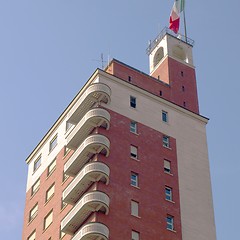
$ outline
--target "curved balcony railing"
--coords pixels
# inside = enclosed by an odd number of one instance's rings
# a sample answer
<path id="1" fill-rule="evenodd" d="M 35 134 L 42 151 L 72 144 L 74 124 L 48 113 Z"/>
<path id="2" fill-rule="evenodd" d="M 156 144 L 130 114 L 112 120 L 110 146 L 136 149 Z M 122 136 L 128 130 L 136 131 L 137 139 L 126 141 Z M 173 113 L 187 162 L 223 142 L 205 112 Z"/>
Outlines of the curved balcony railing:
<path id="1" fill-rule="evenodd" d="M 87 218 L 92 212 L 101 211 L 105 213 L 106 214 L 108 214 L 109 208 L 109 202 L 110 202 L 109 198 L 105 193 L 98 191 L 93 191 L 95 192 L 90 192 L 84 195 L 76 204 L 61 222 L 61 231 L 65 232 L 65 233 L 73 235 L 81 225 Z"/>
<path id="2" fill-rule="evenodd" d="M 104 109 L 100 108 L 95 108 L 90 110 L 89 110 L 81 120 L 72 130 L 67 136 L 67 147 L 72 149 L 76 149 L 82 142 L 92 131 L 95 127 L 99 127 L 102 126 L 108 129 L 110 125 L 110 115 L 108 111 Z"/>
<path id="3" fill-rule="evenodd" d="M 96 223 L 92 222 L 94 223 L 89 223 L 83 226 L 75 235 L 72 239 L 73 240 L 108 240 L 109 238 L 109 231 L 108 227 L 101 223 Z"/>
<path id="4" fill-rule="evenodd" d="M 79 122 L 82 117 L 96 102 L 100 102 L 109 103 L 110 101 L 111 90 L 106 84 L 100 83 L 94 83 L 88 87 L 77 101 L 69 112 L 68 115 L 68 122 L 69 122 L 75 125 Z"/>
<path id="5" fill-rule="evenodd" d="M 104 136 L 99 134 L 94 134 L 96 135 L 91 135 L 86 138 L 83 142 L 77 149 L 66 163 L 64 166 L 64 172 L 68 175 L 72 176 L 76 176 L 76 175 L 87 161 L 95 154 L 101 153 L 106 155 L 107 157 L 109 153 L 110 143 L 110 142 L 108 138 Z"/>
<path id="6" fill-rule="evenodd" d="M 101 162 L 91 162 L 84 166 L 84 167 L 78 174 L 71 182 L 63 192 L 62 196 L 62 200 L 67 203 L 73 205 L 78 201 L 81 196 L 86 190 L 93 182 L 101 181 L 106 183 L 107 184 L 108 184 L 110 171 L 109 167 L 105 164 Z"/>

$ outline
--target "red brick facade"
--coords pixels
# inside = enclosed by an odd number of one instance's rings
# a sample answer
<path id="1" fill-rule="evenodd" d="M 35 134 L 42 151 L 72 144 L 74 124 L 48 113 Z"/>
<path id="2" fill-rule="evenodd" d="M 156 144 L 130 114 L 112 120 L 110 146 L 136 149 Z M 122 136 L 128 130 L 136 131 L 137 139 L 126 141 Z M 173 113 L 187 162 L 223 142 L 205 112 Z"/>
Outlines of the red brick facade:
<path id="1" fill-rule="evenodd" d="M 168 57 L 158 66 L 158 67 L 152 75 L 152 77 L 114 59 L 106 70 L 109 73 L 121 79 L 129 82 L 155 95 L 159 96 L 180 106 L 184 107 L 189 110 L 198 114 L 199 110 L 197 92 L 195 69 L 190 67 L 185 64 Z"/>

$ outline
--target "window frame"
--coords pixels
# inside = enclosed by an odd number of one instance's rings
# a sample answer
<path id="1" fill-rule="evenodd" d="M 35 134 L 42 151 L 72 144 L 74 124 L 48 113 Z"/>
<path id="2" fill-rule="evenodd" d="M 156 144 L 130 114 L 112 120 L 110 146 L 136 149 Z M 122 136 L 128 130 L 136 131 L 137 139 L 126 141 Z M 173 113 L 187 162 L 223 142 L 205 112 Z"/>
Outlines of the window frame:
<path id="1" fill-rule="evenodd" d="M 133 145 L 130 145 L 130 156 L 131 158 L 138 159 L 138 147 Z"/>
<path id="2" fill-rule="evenodd" d="M 28 236 L 27 240 L 36 240 L 36 229 Z M 34 236 L 34 239 L 31 239 Z M 35 235 L 35 236 L 34 235 Z"/>
<path id="3" fill-rule="evenodd" d="M 166 219 L 166 223 L 167 225 L 166 226 L 167 230 L 174 231 L 174 217 L 170 215 L 167 215 Z"/>
<path id="4" fill-rule="evenodd" d="M 134 240 L 140 240 L 140 233 L 134 230 L 132 230 L 132 234 L 130 235 L 132 235 L 131 239 Z M 137 237 L 136 239 L 133 235 L 135 234 Z"/>
<path id="5" fill-rule="evenodd" d="M 49 153 L 53 151 L 53 149 L 57 146 L 58 142 L 58 134 L 56 134 L 51 140 L 49 143 Z"/>
<path id="6" fill-rule="evenodd" d="M 54 158 L 54 160 L 49 164 L 48 169 L 47 175 L 48 177 L 55 171 L 56 167 L 56 158 Z M 52 169 L 50 171 L 50 169 L 52 166 L 53 165 L 54 165 Z"/>
<path id="7" fill-rule="evenodd" d="M 31 209 L 29 212 L 29 217 L 28 221 L 29 223 L 35 219 L 37 217 L 38 213 L 38 203 L 36 203 Z M 35 211 L 32 215 L 33 210 L 35 210 Z"/>
<path id="8" fill-rule="evenodd" d="M 38 178 L 32 186 L 31 189 L 31 196 L 34 196 L 38 191 L 40 187 L 40 178 Z M 37 185 L 36 189 L 34 191 L 34 187 Z"/>
<path id="9" fill-rule="evenodd" d="M 164 172 L 168 174 L 172 174 L 171 165 L 171 161 L 170 161 L 166 159 L 164 159 L 164 168 Z M 169 163 L 169 168 L 167 168 L 167 164 L 165 164 L 165 163 Z"/>
<path id="10" fill-rule="evenodd" d="M 135 217 L 139 217 L 139 202 L 135 201 L 136 200 L 131 200 L 131 215 Z"/>
<path id="11" fill-rule="evenodd" d="M 131 172 L 131 181 L 131 186 L 139 188 L 139 174 L 134 172 Z M 133 177 L 135 177 L 135 179 L 132 178 Z"/>
<path id="12" fill-rule="evenodd" d="M 165 200 L 170 201 L 172 202 L 173 200 L 173 192 L 171 187 L 165 186 Z"/>
<path id="13" fill-rule="evenodd" d="M 162 111 L 162 122 L 167 123 L 168 123 L 168 119 L 169 121 L 168 116 L 168 112 L 163 110 Z"/>
<path id="14" fill-rule="evenodd" d="M 130 132 L 133 133 L 137 134 L 137 123 L 138 122 L 131 120 L 130 125 Z"/>
<path id="15" fill-rule="evenodd" d="M 54 183 L 46 190 L 45 199 L 45 203 L 49 202 L 51 200 L 55 193 L 55 183 Z M 51 190 L 52 191 L 54 192 L 52 194 L 48 196 L 48 194 Z"/>
<path id="16" fill-rule="evenodd" d="M 136 97 L 130 95 L 130 107 L 136 109 L 137 104 Z"/>
<path id="17" fill-rule="evenodd" d="M 170 137 L 166 135 L 163 135 L 162 139 L 162 143 L 164 147 L 169 148 L 170 148 Z"/>
<path id="18" fill-rule="evenodd" d="M 53 209 L 44 217 L 43 226 L 43 230 L 45 230 L 52 224 L 53 220 Z M 50 223 L 46 226 L 46 222 L 47 218 L 51 215 L 51 219 L 52 218 Z"/>
<path id="19" fill-rule="evenodd" d="M 34 174 L 37 170 L 37 168 L 38 170 L 41 165 L 42 157 L 42 155 L 39 155 L 37 159 L 34 161 L 33 168 L 33 172 Z"/>

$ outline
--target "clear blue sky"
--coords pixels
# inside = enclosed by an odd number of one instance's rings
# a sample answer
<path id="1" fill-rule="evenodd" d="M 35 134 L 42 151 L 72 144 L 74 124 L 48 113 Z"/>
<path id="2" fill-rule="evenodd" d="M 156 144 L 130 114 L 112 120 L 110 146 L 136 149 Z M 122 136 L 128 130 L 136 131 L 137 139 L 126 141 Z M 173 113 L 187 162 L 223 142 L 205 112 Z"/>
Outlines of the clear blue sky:
<path id="1" fill-rule="evenodd" d="M 0 105 L 1 113 L 0 124 L 2 128 L 1 149 L 1 166 L 0 229 L 1 239 L 8 240 L 21 240 L 27 170 L 25 159 L 96 68 L 101 66 L 100 62 L 94 61 L 103 53 L 106 59 L 108 54 L 138 69 L 148 73 L 148 58 L 145 52 L 148 41 L 156 36 L 164 26 L 168 25 L 169 14 L 173 4 L 173 0 L 130 0 L 113 1 L 107 0 L 93 0 L 89 1 L 73 0 L 1 0 L 0 5 Z M 239 174 L 240 170 L 239 151 L 240 120 L 239 95 L 240 86 L 239 79 L 240 57 L 239 43 L 240 35 L 239 18 L 240 0 L 223 1 L 211 0 L 194 1 L 186 0 L 186 11 L 188 35 L 196 41 L 194 49 L 194 62 L 196 66 L 198 89 L 201 113 L 211 119 L 207 128 L 216 224 L 218 240 L 239 239 L 238 227 L 240 213 L 238 201 L 240 197 L 239 186 Z"/>

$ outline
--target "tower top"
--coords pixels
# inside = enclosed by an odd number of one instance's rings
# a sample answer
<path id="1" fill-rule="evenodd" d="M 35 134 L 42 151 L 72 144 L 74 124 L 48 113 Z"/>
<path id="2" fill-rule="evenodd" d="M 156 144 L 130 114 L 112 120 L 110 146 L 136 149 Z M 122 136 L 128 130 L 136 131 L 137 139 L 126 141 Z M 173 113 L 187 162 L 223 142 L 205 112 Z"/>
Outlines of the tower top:
<path id="1" fill-rule="evenodd" d="M 150 42 L 148 48 L 146 50 L 147 54 L 150 55 L 154 49 L 165 36 L 165 35 L 169 35 L 176 38 L 181 41 L 185 43 L 186 43 L 192 47 L 194 46 L 194 40 L 183 35 L 179 33 L 176 34 L 169 29 L 170 28 L 165 27 L 160 33 L 154 40 Z"/>

